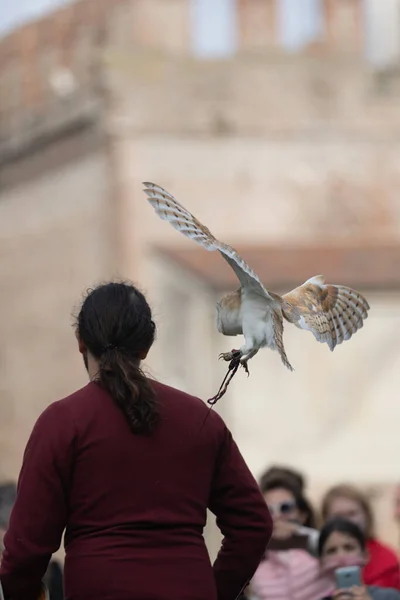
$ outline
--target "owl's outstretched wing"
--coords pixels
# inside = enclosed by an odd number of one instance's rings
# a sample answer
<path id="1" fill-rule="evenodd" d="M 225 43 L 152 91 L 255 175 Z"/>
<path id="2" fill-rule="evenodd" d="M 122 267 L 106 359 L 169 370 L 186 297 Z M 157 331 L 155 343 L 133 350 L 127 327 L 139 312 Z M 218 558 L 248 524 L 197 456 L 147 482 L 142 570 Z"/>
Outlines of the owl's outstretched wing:
<path id="1" fill-rule="evenodd" d="M 217 240 L 207 227 L 206 227 L 174 198 L 171 194 L 161 187 L 153 183 L 147 182 L 143 182 L 145 187 L 144 191 L 148 197 L 148 201 L 153 207 L 160 218 L 167 221 L 176 229 L 189 238 L 200 244 L 208 251 L 214 251 L 218 250 L 234 271 L 239 280 L 242 287 L 249 289 L 272 300 L 272 298 L 255 273 L 237 252 L 234 248 Z"/>
<path id="2" fill-rule="evenodd" d="M 339 344 L 349 339 L 361 328 L 368 315 L 369 305 L 366 299 L 358 292 L 348 287 L 337 285 L 326 285 L 323 276 L 319 275 L 311 278 L 303 284 L 283 296 L 282 313 L 287 320 L 302 329 L 311 331 L 318 341 L 327 343 L 331 351 Z"/>

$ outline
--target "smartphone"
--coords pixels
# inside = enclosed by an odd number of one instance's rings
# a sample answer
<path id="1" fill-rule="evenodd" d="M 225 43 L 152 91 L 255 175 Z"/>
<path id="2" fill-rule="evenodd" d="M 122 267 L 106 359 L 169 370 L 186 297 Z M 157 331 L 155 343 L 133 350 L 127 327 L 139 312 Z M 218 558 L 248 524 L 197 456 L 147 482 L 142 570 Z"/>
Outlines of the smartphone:
<path id="1" fill-rule="evenodd" d="M 335 570 L 335 575 L 337 587 L 339 589 L 348 589 L 354 586 L 361 587 L 362 585 L 361 570 L 359 566 L 351 566 L 347 567 L 342 567 Z"/>

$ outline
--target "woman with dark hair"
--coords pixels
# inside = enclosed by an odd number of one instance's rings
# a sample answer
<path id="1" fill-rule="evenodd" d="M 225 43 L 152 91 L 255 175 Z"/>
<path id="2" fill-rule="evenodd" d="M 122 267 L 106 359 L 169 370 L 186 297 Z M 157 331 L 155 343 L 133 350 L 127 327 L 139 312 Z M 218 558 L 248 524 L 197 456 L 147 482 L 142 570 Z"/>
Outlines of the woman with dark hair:
<path id="1" fill-rule="evenodd" d="M 0 580 L 6 597 L 15 600 L 35 600 L 50 557 L 59 547 L 64 529 L 66 554 L 64 573 L 65 596 L 70 600 L 173 600 L 231 600 L 238 595 L 255 571 L 271 535 L 271 518 L 259 489 L 222 419 L 199 399 L 146 378 L 140 366 L 154 342 L 156 328 L 146 299 L 134 286 L 122 283 L 109 283 L 92 290 L 85 299 L 77 319 L 76 336 L 91 382 L 70 396 L 52 404 L 41 414 L 34 427 L 25 451 L 16 500 L 4 540 L 5 547 L 0 570 Z M 203 537 L 207 507 L 215 514 L 225 541 L 212 567 Z"/>
<path id="2" fill-rule="evenodd" d="M 306 481 L 304 476 L 302 473 L 291 467 L 286 466 L 272 465 L 265 471 L 263 473 L 260 479 L 260 488 L 263 489 L 265 485 L 267 485 L 270 480 L 278 478 L 289 480 L 289 483 L 298 488 L 301 494 L 304 494 Z"/>
<path id="3" fill-rule="evenodd" d="M 372 586 L 365 586 L 365 582 L 360 586 L 349 589 L 336 589 L 335 580 L 335 570 L 342 567 L 357 566 L 361 568 L 368 562 L 368 555 L 365 536 L 362 530 L 356 523 L 340 518 L 334 518 L 326 523 L 320 533 L 318 548 L 322 572 L 332 580 L 332 591 L 329 595 L 325 596 L 323 600 L 393 600 L 400 600 L 400 593 L 394 589 Z"/>
<path id="4" fill-rule="evenodd" d="M 365 566 L 363 575 L 365 584 L 400 589 L 400 567 L 398 558 L 394 550 L 376 538 L 374 527 L 374 517 L 372 508 L 368 499 L 357 487 L 347 484 L 340 484 L 328 489 L 322 501 L 322 516 L 325 522 L 335 517 L 342 517 L 357 524 L 362 530 L 365 536 L 369 559 Z"/>
<path id="5" fill-rule="evenodd" d="M 314 530 L 315 518 L 312 506 L 303 495 L 300 487 L 289 478 L 276 476 L 263 479 L 261 490 L 274 522 L 272 538 L 265 554 L 264 558 L 251 581 L 245 596 L 252 600 L 318 600 L 331 589 L 331 581 L 321 576 L 318 558 L 310 553 L 308 536 L 312 531 L 318 539 L 318 531 Z M 304 528 L 308 534 L 304 535 Z"/>

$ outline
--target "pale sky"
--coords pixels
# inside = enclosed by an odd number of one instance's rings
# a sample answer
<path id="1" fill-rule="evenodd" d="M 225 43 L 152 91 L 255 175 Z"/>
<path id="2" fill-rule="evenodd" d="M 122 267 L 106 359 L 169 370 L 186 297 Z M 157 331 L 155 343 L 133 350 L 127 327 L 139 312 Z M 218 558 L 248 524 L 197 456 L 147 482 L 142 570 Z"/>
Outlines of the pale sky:
<path id="1" fill-rule="evenodd" d="M 0 35 L 5 34 L 9 31 L 31 20 L 38 18 L 44 14 L 53 10 L 62 5 L 69 3 L 74 0 L 0 0 L 1 7 L 0 12 Z"/>

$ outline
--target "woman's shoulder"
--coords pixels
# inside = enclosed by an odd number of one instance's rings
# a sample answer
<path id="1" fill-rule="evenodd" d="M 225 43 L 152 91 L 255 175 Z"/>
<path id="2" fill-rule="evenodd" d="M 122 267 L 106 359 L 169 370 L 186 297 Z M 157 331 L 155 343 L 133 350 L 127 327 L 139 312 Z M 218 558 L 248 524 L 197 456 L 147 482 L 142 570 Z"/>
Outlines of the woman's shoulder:
<path id="1" fill-rule="evenodd" d="M 204 402 L 198 397 L 187 392 L 167 384 L 151 379 L 150 381 L 152 386 L 157 394 L 161 397 L 171 399 L 180 402 L 185 401 L 199 406 L 203 405 L 204 407 Z"/>
<path id="2" fill-rule="evenodd" d="M 92 383 L 90 383 L 73 393 L 58 400 L 53 401 L 44 408 L 36 420 L 33 431 L 50 430 L 56 430 L 57 428 L 68 429 L 68 423 L 73 425 L 77 412 L 85 411 L 85 405 L 88 403 L 83 400 L 89 399 L 96 393 L 94 388 L 99 388 Z"/>
<path id="3" fill-rule="evenodd" d="M 163 383 L 151 379 L 152 385 L 162 404 L 171 411 L 176 411 L 180 419 L 184 418 L 196 420 L 199 417 L 203 418 L 207 417 L 208 425 L 212 424 L 217 429 L 221 431 L 225 430 L 225 423 L 220 415 L 216 412 L 205 402 L 197 396 Z"/>
<path id="4" fill-rule="evenodd" d="M 368 586 L 368 591 L 372 599 L 373 600 L 400 600 L 400 592 L 392 588 L 387 588 L 372 586 Z"/>

